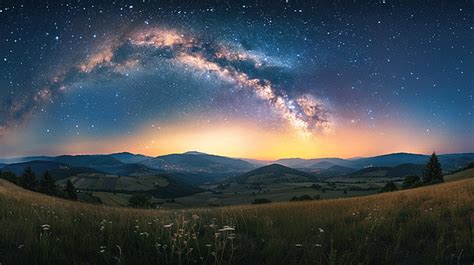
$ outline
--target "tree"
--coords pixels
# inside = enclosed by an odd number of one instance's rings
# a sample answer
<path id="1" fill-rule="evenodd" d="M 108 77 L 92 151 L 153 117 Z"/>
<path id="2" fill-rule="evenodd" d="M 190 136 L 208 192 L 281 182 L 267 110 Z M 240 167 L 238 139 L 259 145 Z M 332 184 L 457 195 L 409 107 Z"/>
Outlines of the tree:
<path id="1" fill-rule="evenodd" d="M 129 200 L 129 205 L 133 207 L 142 208 L 150 208 L 152 205 L 151 201 L 150 203 L 151 198 L 150 195 L 145 194 L 141 193 L 136 193 L 131 196 Z"/>
<path id="2" fill-rule="evenodd" d="M 415 188 L 416 187 L 422 186 L 422 181 L 421 183 L 420 177 L 416 176 L 406 176 L 403 181 L 402 185 L 403 189 Z"/>
<path id="3" fill-rule="evenodd" d="M 40 192 L 50 195 L 55 195 L 57 192 L 57 186 L 56 186 L 54 178 L 50 175 L 49 171 L 46 171 L 43 176 L 43 177 L 40 181 Z"/>
<path id="4" fill-rule="evenodd" d="M 69 179 L 66 184 L 66 186 L 65 191 L 69 199 L 73 200 L 77 200 L 78 198 L 77 194 L 76 189 L 70 179 Z"/>
<path id="5" fill-rule="evenodd" d="M 4 179 L 8 181 L 18 185 L 18 179 L 16 175 L 14 173 L 10 172 L 1 172 L 0 174 L 0 178 Z"/>
<path id="6" fill-rule="evenodd" d="M 391 182 L 389 182 L 380 190 L 381 194 L 383 192 L 390 192 L 398 190 L 398 188 L 395 183 Z"/>
<path id="7" fill-rule="evenodd" d="M 425 167 L 423 174 L 423 183 L 427 184 L 443 182 L 444 180 L 443 181 L 442 169 L 439 161 L 434 151 L 433 153 L 430 157 Z"/>
<path id="8" fill-rule="evenodd" d="M 31 190 L 35 190 L 37 186 L 37 180 L 34 172 L 33 171 L 31 167 L 26 167 L 22 176 L 21 177 L 20 181 L 20 185 L 26 189 Z"/>

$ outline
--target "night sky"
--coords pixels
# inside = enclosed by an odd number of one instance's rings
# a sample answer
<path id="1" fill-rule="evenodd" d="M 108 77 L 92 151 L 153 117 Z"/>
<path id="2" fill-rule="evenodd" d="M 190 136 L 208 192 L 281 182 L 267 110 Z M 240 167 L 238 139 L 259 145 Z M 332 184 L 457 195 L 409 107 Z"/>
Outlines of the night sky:
<path id="1" fill-rule="evenodd" d="M 362 156 L 393 152 L 441 153 L 474 151 L 474 78 L 473 5 L 471 1 L 291 1 L 144 1 L 74 1 L 16 1 L 12 4 L 0 2 L 0 156 L 55 154 L 104 153 L 126 151 L 153 155 L 194 150 L 238 157 L 264 158 L 337 156 L 342 157 Z"/>

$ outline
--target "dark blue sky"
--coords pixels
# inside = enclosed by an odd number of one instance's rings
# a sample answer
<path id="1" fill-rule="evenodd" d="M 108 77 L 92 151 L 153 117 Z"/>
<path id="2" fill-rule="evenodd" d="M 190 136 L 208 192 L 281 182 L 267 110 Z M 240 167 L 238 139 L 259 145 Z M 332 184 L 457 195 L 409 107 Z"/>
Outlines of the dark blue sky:
<path id="1" fill-rule="evenodd" d="M 420 144 L 420 151 L 431 150 L 465 152 L 474 150 L 473 89 L 473 10 L 471 1 L 358 1 L 350 2 L 282 1 L 117 1 L 113 2 L 89 1 L 56 1 L 0 3 L 0 134 L 0 156 L 26 154 L 70 152 L 65 146 L 76 141 L 98 141 L 112 138 L 129 137 L 156 123 L 163 127 L 180 122 L 208 123 L 211 131 L 217 124 L 250 122 L 263 130 L 274 131 L 279 134 L 297 132 L 319 139 L 331 134 L 333 138 L 354 135 L 354 140 L 381 146 L 383 142 L 370 142 L 370 134 L 387 135 L 386 141 Z M 162 43 L 145 43 L 151 38 L 166 38 Z M 346 154 L 358 152 L 337 149 Z M 392 135 L 395 129 L 403 138 Z M 157 147 L 152 153 L 165 152 Z M 171 43 L 166 43 L 168 37 L 175 38 Z"/>

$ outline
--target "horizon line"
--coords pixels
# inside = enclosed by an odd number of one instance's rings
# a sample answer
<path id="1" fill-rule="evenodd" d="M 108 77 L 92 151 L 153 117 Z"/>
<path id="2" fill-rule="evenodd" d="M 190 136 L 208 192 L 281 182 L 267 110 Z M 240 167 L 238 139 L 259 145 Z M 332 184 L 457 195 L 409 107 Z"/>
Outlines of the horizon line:
<path id="1" fill-rule="evenodd" d="M 181 152 L 175 152 L 157 155 L 158 156 L 152 156 L 140 153 L 136 153 L 128 151 L 122 151 L 107 153 L 73 153 L 53 154 L 49 155 L 45 154 L 29 155 L 25 155 L 6 157 L 0 157 L 0 159 L 5 160 L 16 159 L 30 157 L 39 157 L 44 156 L 48 157 L 71 156 L 86 156 L 101 155 L 105 156 L 109 155 L 127 153 L 134 155 L 140 155 L 152 158 L 169 155 L 191 153 L 191 152 L 204 154 L 209 155 L 225 157 L 236 159 L 240 159 L 255 160 L 265 162 L 267 162 L 288 159 L 300 159 L 304 160 L 321 159 L 329 159 L 334 158 L 350 160 L 351 159 L 356 159 L 374 157 L 387 155 L 398 154 L 426 155 L 431 155 L 431 153 L 415 153 L 404 151 L 385 153 L 375 155 L 363 156 L 340 157 L 336 156 L 314 157 L 307 158 L 299 157 L 283 157 L 272 159 L 268 159 L 245 157 L 241 157 L 229 156 L 218 154 L 209 153 L 193 150 Z M 439 153 L 435 151 L 432 151 L 438 155 L 464 154 L 474 153 L 474 151 L 464 152 Z"/>

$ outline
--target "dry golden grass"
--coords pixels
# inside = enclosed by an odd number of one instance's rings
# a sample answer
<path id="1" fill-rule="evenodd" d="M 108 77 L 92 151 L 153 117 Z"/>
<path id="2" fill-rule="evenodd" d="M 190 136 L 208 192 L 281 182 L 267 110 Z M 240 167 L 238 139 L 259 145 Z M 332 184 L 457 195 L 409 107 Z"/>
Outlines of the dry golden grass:
<path id="1" fill-rule="evenodd" d="M 472 264 L 474 257 L 474 178 L 409 190 L 348 199 L 238 206 L 211 209 L 167 210 L 144 210 L 101 206 L 72 202 L 26 191 L 0 179 L 0 264 L 7 264 L 336 264 Z"/>

